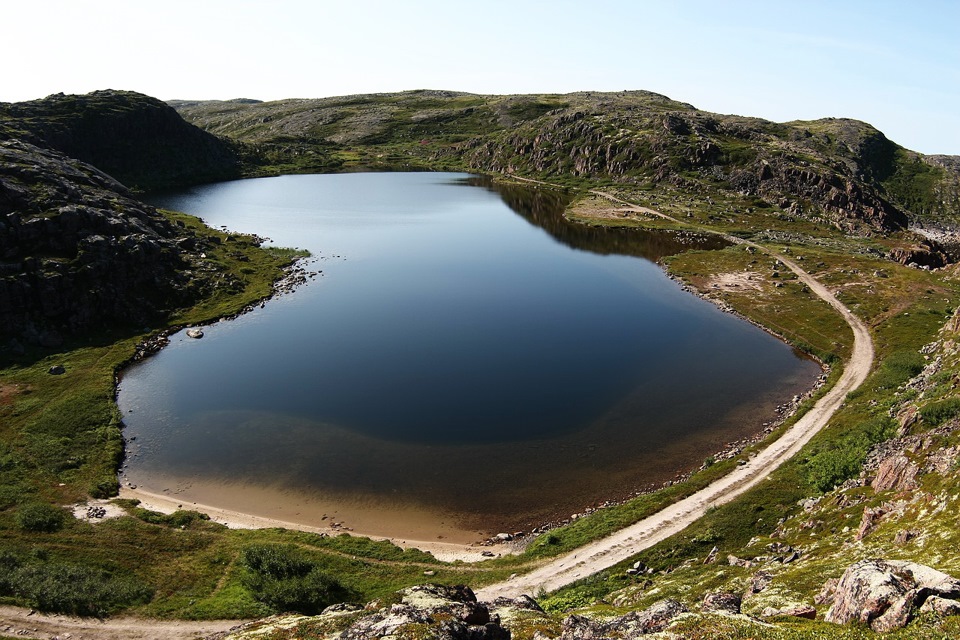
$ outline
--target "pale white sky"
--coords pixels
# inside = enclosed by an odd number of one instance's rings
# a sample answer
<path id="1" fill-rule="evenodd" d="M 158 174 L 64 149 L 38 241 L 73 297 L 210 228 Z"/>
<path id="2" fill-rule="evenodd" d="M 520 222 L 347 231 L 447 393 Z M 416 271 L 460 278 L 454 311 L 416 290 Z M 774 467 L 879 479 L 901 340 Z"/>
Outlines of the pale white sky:
<path id="1" fill-rule="evenodd" d="M 453 0 L 160 0 L 3 0 L 2 12 L 4 60 L 0 77 L 0 102 L 28 100 L 59 92 L 82 93 L 105 88 L 136 90 L 162 99 L 307 98 L 428 88 L 496 94 L 644 89 L 659 92 L 702 109 L 781 121 L 832 116 L 865 119 L 899 144 L 924 153 L 960 154 L 960 2 L 949 0 L 658 0 L 527 0 L 468 2 Z"/>

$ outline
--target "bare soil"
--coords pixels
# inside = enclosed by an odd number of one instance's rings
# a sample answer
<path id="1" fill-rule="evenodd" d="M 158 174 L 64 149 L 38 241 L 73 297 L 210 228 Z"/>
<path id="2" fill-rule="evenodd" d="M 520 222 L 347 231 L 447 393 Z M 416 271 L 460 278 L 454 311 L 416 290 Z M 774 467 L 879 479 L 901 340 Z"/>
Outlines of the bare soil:
<path id="1" fill-rule="evenodd" d="M 25 609 L 8 606 L 0 606 L 0 635 L 46 640 L 60 639 L 81 640 L 183 640 L 193 638 L 202 638 L 240 625 L 243 621 L 228 620 L 196 622 L 192 621 L 156 620 L 128 617 L 119 617 L 102 620 L 95 618 L 82 618 L 69 616 L 41 614 Z"/>

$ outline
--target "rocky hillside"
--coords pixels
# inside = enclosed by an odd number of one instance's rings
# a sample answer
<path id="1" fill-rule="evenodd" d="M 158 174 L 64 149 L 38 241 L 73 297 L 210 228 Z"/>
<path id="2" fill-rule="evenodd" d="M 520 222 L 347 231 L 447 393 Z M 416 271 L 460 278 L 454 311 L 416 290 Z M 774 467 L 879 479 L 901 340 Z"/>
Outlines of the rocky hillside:
<path id="1" fill-rule="evenodd" d="M 443 91 L 417 91 L 404 93 L 352 96 L 314 100 L 203 102 L 174 103 L 184 118 L 209 131 L 268 150 L 285 166 L 324 164 L 329 167 L 371 166 L 459 168 L 564 180 L 592 180 L 642 188 L 665 181 L 691 192 L 738 194 L 755 206 L 783 210 L 783 214 L 823 220 L 844 230 L 886 232 L 906 227 L 912 221 L 942 224 L 960 220 L 959 166 L 954 157 L 926 157 L 902 148 L 867 123 L 842 119 L 784 123 L 709 113 L 651 92 L 577 93 L 563 95 L 485 96 Z"/>
<path id="2" fill-rule="evenodd" d="M 26 344 L 59 345 L 64 338 L 82 332 L 116 326 L 143 327 L 173 310 L 193 303 L 217 284 L 216 266 L 198 266 L 209 242 L 181 222 L 176 224 L 136 198 L 128 187 L 147 189 L 177 186 L 240 176 L 239 147 L 185 122 L 171 107 L 158 100 L 132 92 L 100 91 L 80 96 L 58 94 L 31 102 L 0 104 L 0 345 L 10 342 L 16 352 Z"/>
<path id="3" fill-rule="evenodd" d="M 0 103 L 0 140 L 20 139 L 40 147 L 50 148 L 95 166 L 131 189 L 148 190 L 222 180 L 239 176 L 240 153 L 236 146 L 188 124 L 170 107 L 157 99 L 132 92 L 107 90 L 83 95 L 53 95 L 39 100 L 17 103 Z"/>
<path id="4" fill-rule="evenodd" d="M 65 336 L 119 322 L 136 328 L 161 314 L 196 298 L 200 284 L 191 275 L 185 251 L 197 248 L 197 237 L 167 220 L 153 208 L 134 199 L 126 188 L 94 167 L 56 152 L 19 141 L 0 141 L 0 337 L 56 347 Z"/>

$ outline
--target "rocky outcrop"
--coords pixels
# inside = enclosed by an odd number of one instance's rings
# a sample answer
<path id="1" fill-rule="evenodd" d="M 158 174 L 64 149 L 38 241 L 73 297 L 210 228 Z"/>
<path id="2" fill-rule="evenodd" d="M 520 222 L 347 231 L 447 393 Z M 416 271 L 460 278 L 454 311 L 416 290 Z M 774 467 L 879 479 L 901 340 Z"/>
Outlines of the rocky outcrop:
<path id="1" fill-rule="evenodd" d="M 516 636 L 566 640 L 628 639 L 664 631 L 679 614 L 689 612 L 684 605 L 674 600 L 660 600 L 646 609 L 603 620 L 577 615 L 569 615 L 559 625 L 528 596 L 512 599 L 501 598 L 489 603 L 478 602 L 469 587 L 428 584 L 404 589 L 388 604 L 375 601 L 362 608 L 354 605 L 333 605 L 317 616 L 287 615 L 264 619 L 212 636 L 207 640 L 252 640 L 256 638 L 299 638 L 298 629 L 310 629 L 311 636 L 343 640 L 378 640 L 382 638 L 441 638 L 447 640 L 507 640 Z M 728 612 L 735 603 L 725 593 L 713 610 Z"/>
<path id="2" fill-rule="evenodd" d="M 733 614 L 741 614 L 742 597 L 739 594 L 722 592 L 710 593 L 705 596 L 701 608 L 702 612 L 715 612 Z"/>
<path id="3" fill-rule="evenodd" d="M 0 346 L 11 339 L 56 347 L 65 336 L 105 325 L 141 326 L 164 311 L 190 302 L 198 293 L 198 284 L 189 273 L 190 263 L 184 259 L 189 250 L 200 251 L 199 239 L 132 197 L 128 190 L 98 169 L 54 151 L 42 149 L 21 141 L 0 141 L 0 339 Z"/>
<path id="4" fill-rule="evenodd" d="M 675 600 L 665 599 L 655 603 L 645 610 L 632 612 L 606 621 L 600 621 L 578 615 L 571 615 L 564 620 L 560 640 L 591 640 L 633 638 L 662 631 L 679 615 L 688 611 L 687 607 Z"/>
<path id="5" fill-rule="evenodd" d="M 675 180 L 679 173 L 694 171 L 726 184 L 728 189 L 789 210 L 793 215 L 804 215 L 803 206 L 812 205 L 839 227 L 849 231 L 861 227 L 884 231 L 906 228 L 907 214 L 884 197 L 856 162 L 849 166 L 824 158 L 823 162 L 809 162 L 810 146 L 797 139 L 785 141 L 771 124 L 689 110 L 641 115 L 581 110 L 562 112 L 536 122 L 537 126 L 514 131 L 497 140 L 478 141 L 466 156 L 474 168 L 505 173 L 530 171 L 550 175 L 570 174 L 583 177 L 631 182 L 641 176 L 656 181 Z M 685 187 L 695 189 L 695 185 L 684 182 Z"/>
<path id="6" fill-rule="evenodd" d="M 953 261 L 944 248 L 933 240 L 925 238 L 910 246 L 898 247 L 890 251 L 890 259 L 905 265 L 910 265 L 918 267 L 939 268 Z"/>
<path id="7" fill-rule="evenodd" d="M 901 454 L 897 454 L 884 459 L 880 464 L 877 470 L 876 475 L 871 483 L 872 488 L 876 491 L 896 490 L 899 491 L 917 489 L 916 477 L 919 471 L 919 467 L 905 456 Z"/>
<path id="8" fill-rule="evenodd" d="M 420 626 L 430 626 L 435 628 L 437 635 L 452 640 L 509 640 L 510 633 L 500 625 L 499 620 L 492 619 L 486 605 L 478 602 L 471 589 L 464 586 L 421 585 L 406 589 L 401 594 L 401 602 L 388 608 L 381 608 L 356 620 L 337 637 L 343 640 L 364 640 L 399 635 L 405 631 L 411 631 Z"/>
<path id="9" fill-rule="evenodd" d="M 849 567 L 837 583 L 832 595 L 827 597 L 832 603 L 825 617 L 826 621 L 839 624 L 847 624 L 857 622 L 868 625 L 875 631 L 884 632 L 903 627 L 910 621 L 916 610 L 922 608 L 932 596 L 952 601 L 960 598 L 960 580 L 929 567 L 911 562 L 875 559 L 861 561 Z M 936 601 L 927 608 L 937 607 L 942 610 L 948 609 L 943 603 Z"/>
<path id="10" fill-rule="evenodd" d="M 450 640 L 509 640 L 511 634 L 500 622 L 499 615 L 491 615 L 487 604 L 477 602 L 475 595 L 468 587 L 427 584 L 408 588 L 398 593 L 399 601 L 386 606 L 373 601 L 364 608 L 348 605 L 335 605 L 327 608 L 319 616 L 280 616 L 252 623 L 226 633 L 216 635 L 208 640 L 239 640 L 268 637 L 280 637 L 283 632 L 292 631 L 302 624 L 308 624 L 312 630 L 321 630 L 324 636 L 344 640 L 374 640 L 387 637 L 432 637 Z M 516 603 L 517 610 L 528 610 L 530 606 L 526 599 Z M 503 610 L 511 608 L 508 602 L 499 602 L 498 607 Z"/>
<path id="11" fill-rule="evenodd" d="M 240 154 L 235 144 L 227 142 L 184 121 L 172 107 L 154 98 L 133 92 L 106 90 L 83 95 L 55 94 L 39 100 L 17 103 L 0 103 L 0 140 L 20 139 L 41 147 L 53 149 L 97 167 L 128 187 L 146 190 L 194 184 L 234 178 L 240 176 Z"/>

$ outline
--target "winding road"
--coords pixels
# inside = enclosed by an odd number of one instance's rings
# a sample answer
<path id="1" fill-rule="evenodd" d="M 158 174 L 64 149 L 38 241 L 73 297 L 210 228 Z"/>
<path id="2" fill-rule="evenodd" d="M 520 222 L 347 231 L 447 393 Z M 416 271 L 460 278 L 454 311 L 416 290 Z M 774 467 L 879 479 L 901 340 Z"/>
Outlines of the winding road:
<path id="1" fill-rule="evenodd" d="M 512 598 L 541 591 L 553 591 L 621 562 L 681 531 L 701 517 L 708 508 L 729 502 L 763 481 L 769 474 L 794 455 L 819 431 L 823 428 L 842 405 L 847 394 L 856 389 L 868 376 L 874 360 L 874 347 L 868 328 L 822 284 L 791 260 L 763 246 L 726 234 L 720 234 L 731 242 L 751 246 L 779 260 L 796 274 L 815 294 L 836 309 L 853 331 L 854 341 L 851 355 L 839 380 L 818 402 L 783 435 L 743 465 L 694 494 L 612 535 L 589 544 L 554 560 L 530 572 L 477 590 L 477 598 L 484 601 L 503 596 Z M 620 208 L 663 218 L 679 224 L 685 223 L 658 211 L 626 202 L 606 192 L 592 191 L 597 195 L 615 202 Z"/>
<path id="2" fill-rule="evenodd" d="M 838 382 L 786 433 L 742 466 L 691 496 L 608 537 L 594 542 L 539 567 L 532 572 L 477 590 L 478 599 L 488 601 L 500 596 L 512 597 L 557 589 L 623 561 L 684 529 L 695 521 L 710 507 L 728 502 L 760 483 L 774 470 L 795 454 L 824 426 L 841 406 L 847 394 L 857 388 L 869 374 L 874 359 L 874 347 L 867 327 L 823 285 L 789 259 L 760 245 L 721 233 L 731 242 L 747 245 L 778 259 L 789 268 L 816 294 L 839 312 L 853 331 L 854 342 L 851 356 Z M 202 637 L 214 632 L 227 630 L 242 621 L 213 621 L 203 622 L 148 620 L 133 618 L 112 618 L 103 620 L 39 614 L 18 607 L 4 606 L 0 608 L 0 633 L 39 639 L 62 637 L 88 637 L 106 640 L 167 640 Z M 598 195 L 617 203 L 620 208 L 667 219 L 679 224 L 685 223 L 663 213 L 623 201 L 605 192 L 593 191 Z"/>

